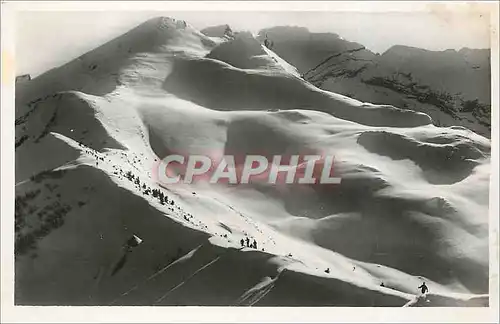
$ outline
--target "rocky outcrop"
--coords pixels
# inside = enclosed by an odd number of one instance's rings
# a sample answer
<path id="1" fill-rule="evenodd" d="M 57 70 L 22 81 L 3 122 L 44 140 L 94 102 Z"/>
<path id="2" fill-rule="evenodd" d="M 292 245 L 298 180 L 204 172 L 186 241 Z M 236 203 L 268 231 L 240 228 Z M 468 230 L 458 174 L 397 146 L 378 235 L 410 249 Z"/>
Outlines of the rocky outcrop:
<path id="1" fill-rule="evenodd" d="M 234 34 L 232 30 L 229 25 L 217 25 L 219 26 L 214 26 L 208 27 L 202 30 L 201 29 L 201 33 L 207 36 L 211 37 L 215 37 L 230 38 L 234 37 Z"/>
<path id="2" fill-rule="evenodd" d="M 17 76 L 16 77 L 16 83 L 28 81 L 32 80 L 31 79 L 31 78 L 30 74 L 25 74 Z"/>

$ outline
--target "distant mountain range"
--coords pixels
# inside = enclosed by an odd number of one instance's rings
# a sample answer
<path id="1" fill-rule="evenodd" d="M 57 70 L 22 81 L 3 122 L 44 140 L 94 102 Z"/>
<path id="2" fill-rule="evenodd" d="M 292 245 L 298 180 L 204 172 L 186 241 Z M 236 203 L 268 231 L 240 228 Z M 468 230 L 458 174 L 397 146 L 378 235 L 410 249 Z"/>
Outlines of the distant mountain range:
<path id="1" fill-rule="evenodd" d="M 431 51 L 407 46 L 395 45 L 382 54 L 374 53 L 360 44 L 348 41 L 333 33 L 313 33 L 302 27 L 287 27 L 272 27 L 260 31 L 258 38 L 262 41 L 267 37 L 274 43 L 272 50 L 289 63 L 297 68 L 305 80 L 322 89 L 345 95 L 366 102 L 381 104 L 388 104 L 427 113 L 431 116 L 435 125 L 440 126 L 458 125 L 466 127 L 486 137 L 490 137 L 491 125 L 490 49 L 474 49 L 464 48 L 460 50 Z"/>

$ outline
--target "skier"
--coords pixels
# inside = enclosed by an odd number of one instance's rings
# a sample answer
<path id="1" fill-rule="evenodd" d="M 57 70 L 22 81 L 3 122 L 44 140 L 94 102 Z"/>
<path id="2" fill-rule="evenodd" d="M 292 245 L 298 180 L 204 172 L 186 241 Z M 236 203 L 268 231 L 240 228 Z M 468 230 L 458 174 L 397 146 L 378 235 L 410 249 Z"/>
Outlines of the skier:
<path id="1" fill-rule="evenodd" d="M 249 247 L 250 247 L 250 241 L 248 237 L 246 239 L 246 246 Z"/>
<path id="2" fill-rule="evenodd" d="M 245 245 L 245 243 L 244 239 L 240 239 L 242 240 L 240 242 L 242 247 L 246 246 Z"/>
<path id="3" fill-rule="evenodd" d="M 256 249 L 257 249 L 257 243 L 255 239 L 253 243 L 253 248 Z"/>
<path id="4" fill-rule="evenodd" d="M 421 289 L 422 294 L 426 294 L 427 291 L 428 293 L 428 288 L 425 283 L 424 281 L 423 284 L 417 288 Z"/>

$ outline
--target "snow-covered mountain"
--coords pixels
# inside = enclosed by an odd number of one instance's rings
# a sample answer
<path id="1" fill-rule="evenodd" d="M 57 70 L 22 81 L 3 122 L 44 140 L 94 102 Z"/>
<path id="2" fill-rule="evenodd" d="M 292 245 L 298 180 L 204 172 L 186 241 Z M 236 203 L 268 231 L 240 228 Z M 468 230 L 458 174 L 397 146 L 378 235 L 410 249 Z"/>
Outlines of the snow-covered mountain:
<path id="1" fill-rule="evenodd" d="M 323 90 L 300 78 L 298 71 L 308 67 L 306 62 L 290 66 L 290 58 L 276 52 L 265 47 L 248 32 L 207 36 L 183 21 L 160 17 L 149 21 L 69 63 L 45 73 L 16 90 L 16 199 L 15 206 L 16 304 L 57 305 L 210 305 L 273 306 L 484 306 L 488 304 L 488 194 L 490 167 L 490 140 L 461 127 L 436 127 L 428 115 L 387 105 L 375 105 Z M 342 179 L 341 184 L 327 186 L 250 184 L 237 186 L 201 183 L 160 186 L 154 172 L 159 160 L 172 152 L 203 154 L 209 152 L 219 154 L 298 154 L 318 151 L 335 155 L 335 171 Z M 424 281 L 431 290 L 425 299 L 420 298 L 418 288 Z M 257 243 L 255 247 L 241 247 L 246 238 Z"/>
<path id="2" fill-rule="evenodd" d="M 270 38 L 274 43 L 273 50 L 291 64 L 296 66 L 305 79 L 322 89 L 342 94 L 363 101 L 381 104 L 388 104 L 429 114 L 436 126 L 448 126 L 457 125 L 466 127 L 486 137 L 490 137 L 491 126 L 490 53 L 489 49 L 472 49 L 464 48 L 460 50 L 432 51 L 404 46 L 393 46 L 381 55 L 371 52 L 362 45 L 344 40 L 336 34 L 320 33 L 310 33 L 306 28 L 292 27 L 275 27 L 260 31 L 258 39 Z"/>

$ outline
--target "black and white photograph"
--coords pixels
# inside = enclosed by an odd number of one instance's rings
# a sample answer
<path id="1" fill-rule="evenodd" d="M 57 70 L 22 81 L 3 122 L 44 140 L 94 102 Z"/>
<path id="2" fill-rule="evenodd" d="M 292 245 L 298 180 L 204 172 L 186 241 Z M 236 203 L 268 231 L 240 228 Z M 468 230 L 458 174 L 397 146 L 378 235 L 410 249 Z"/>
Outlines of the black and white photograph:
<path id="1" fill-rule="evenodd" d="M 338 2 L 317 3 L 308 9 L 306 2 L 261 2 L 231 3 L 149 3 L 129 2 L 131 9 L 121 10 L 118 2 L 56 5 L 2 2 L 2 166 L 2 285 L 8 281 L 12 308 L 70 306 L 67 310 L 122 309 L 186 310 L 185 306 L 220 307 L 263 309 L 316 308 L 334 319 L 336 309 L 350 308 L 352 313 L 365 313 L 366 321 L 380 321 L 357 307 L 382 309 L 421 308 L 492 310 L 498 316 L 498 120 L 498 2 L 422 2 L 418 3 Z M 3 305 L 8 292 L 2 288 Z"/>

